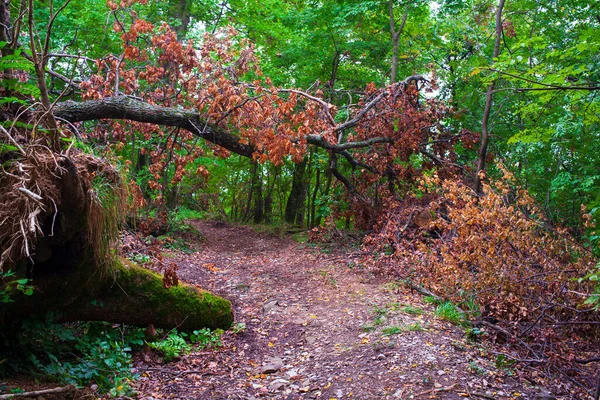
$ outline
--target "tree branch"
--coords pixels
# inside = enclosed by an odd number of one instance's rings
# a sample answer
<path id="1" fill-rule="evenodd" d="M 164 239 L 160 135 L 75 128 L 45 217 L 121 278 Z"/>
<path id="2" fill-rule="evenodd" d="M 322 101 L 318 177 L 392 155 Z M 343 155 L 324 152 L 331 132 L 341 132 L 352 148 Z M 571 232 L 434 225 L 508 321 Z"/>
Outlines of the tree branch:
<path id="1" fill-rule="evenodd" d="M 68 101 L 56 104 L 53 112 L 55 116 L 71 123 L 104 119 L 120 119 L 160 125 L 178 127 L 185 129 L 206 140 L 242 156 L 251 157 L 256 149 L 252 145 L 241 144 L 238 137 L 232 134 L 228 130 L 206 120 L 200 116 L 198 111 L 158 106 L 124 96 L 116 96 L 97 100 L 89 100 L 81 102 Z M 384 137 L 377 137 L 359 141 L 349 142 L 341 144 L 332 144 L 325 140 L 322 135 L 307 135 L 307 143 L 338 153 L 353 149 L 368 147 L 378 143 L 392 143 L 393 139 Z"/>
<path id="2" fill-rule="evenodd" d="M 185 129 L 206 140 L 242 156 L 251 157 L 255 150 L 253 146 L 241 144 L 238 137 L 223 129 L 202 119 L 196 111 L 158 106 L 122 96 L 79 102 L 68 101 L 56 104 L 53 115 L 73 123 L 93 120 L 108 119 L 121 119 L 161 125 L 178 127 Z"/>
<path id="3" fill-rule="evenodd" d="M 50 394 L 54 394 L 66 392 L 75 390 L 74 386 L 68 384 L 68 386 L 49 389 L 45 389 L 41 390 L 27 392 L 6 394 L 0 395 L 0 399 L 9 399 L 17 397 L 35 397 Z"/>

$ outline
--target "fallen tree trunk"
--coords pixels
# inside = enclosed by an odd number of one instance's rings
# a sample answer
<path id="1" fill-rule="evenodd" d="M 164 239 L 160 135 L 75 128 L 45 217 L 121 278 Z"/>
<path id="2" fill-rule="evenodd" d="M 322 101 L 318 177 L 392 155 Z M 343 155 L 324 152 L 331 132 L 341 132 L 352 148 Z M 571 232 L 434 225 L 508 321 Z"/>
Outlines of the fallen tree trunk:
<path id="1" fill-rule="evenodd" d="M 125 260 L 117 260 L 109 270 L 111 275 L 98 279 L 98 276 L 90 278 L 78 273 L 70 277 L 58 276 L 34 281 L 35 287 L 33 295 L 14 294 L 14 303 L 7 304 L 0 318 L 4 325 L 12 321 L 18 321 L 29 316 L 55 312 L 57 321 L 104 321 L 144 327 L 151 324 L 159 328 L 176 328 L 183 331 L 190 331 L 203 328 L 218 329 L 228 329 L 233 321 L 233 314 L 230 302 L 195 286 L 183 284 L 167 288 L 163 286 L 162 276 Z"/>
<path id="2" fill-rule="evenodd" d="M 230 302 L 220 297 L 191 285 L 185 284 L 164 288 L 161 276 L 135 264 L 127 262 L 119 262 L 113 269 L 114 276 L 106 279 L 97 296 L 91 296 L 71 305 L 65 309 L 65 317 L 70 320 L 100 320 L 138 326 L 147 326 L 151 324 L 159 328 L 171 328 L 176 327 L 180 330 L 189 331 L 203 328 L 218 329 L 228 329 L 234 320 Z"/>
<path id="3" fill-rule="evenodd" d="M 14 174 L 0 174 L 0 219 L 4 232 L 0 231 L 0 272 L 13 270 L 15 280 L 27 279 L 34 289 L 32 295 L 26 295 L 9 283 L 0 280 L 0 294 L 7 286 L 11 291 L 8 296 L 12 303 L 0 303 L 0 327 L 9 329 L 16 326 L 25 317 L 56 311 L 59 320 L 67 321 L 86 320 L 99 320 L 145 327 L 150 324 L 163 328 L 176 328 L 187 331 L 204 328 L 229 328 L 234 320 L 230 302 L 193 286 L 182 284 L 166 288 L 163 284 L 162 276 L 115 256 L 114 250 L 119 227 L 117 220 L 122 217 L 126 192 L 121 190 L 122 184 L 119 173 L 104 162 L 89 155 L 75 153 L 69 157 L 58 154 L 35 153 L 30 160 L 17 160 L 23 176 Z M 100 179 L 110 191 L 98 192 L 92 179 Z"/>

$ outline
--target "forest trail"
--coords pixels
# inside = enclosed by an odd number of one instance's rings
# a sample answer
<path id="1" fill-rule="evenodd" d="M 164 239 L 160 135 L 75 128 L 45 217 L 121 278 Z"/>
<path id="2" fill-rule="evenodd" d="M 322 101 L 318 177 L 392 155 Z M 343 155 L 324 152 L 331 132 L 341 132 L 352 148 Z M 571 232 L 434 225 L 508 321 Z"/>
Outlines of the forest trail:
<path id="1" fill-rule="evenodd" d="M 351 255 L 338 250 L 327 252 L 292 240 L 225 223 L 195 221 L 193 225 L 206 237 L 192 255 L 177 255 L 165 261 L 178 263 L 180 280 L 201 286 L 230 300 L 235 310 L 236 322 L 245 324 L 245 329 L 238 333 L 228 332 L 223 335 L 223 347 L 213 350 L 199 350 L 170 363 L 158 366 L 151 360 L 137 360 L 136 369 L 142 376 L 137 388 L 141 399 L 175 398 L 182 399 L 375 399 L 441 398 L 445 399 L 474 398 L 534 398 L 539 389 L 525 387 L 507 370 L 498 369 L 491 360 L 482 356 L 480 346 L 470 343 L 461 329 L 434 316 L 433 306 L 423 302 L 419 296 L 393 283 L 383 282 L 356 266 Z"/>

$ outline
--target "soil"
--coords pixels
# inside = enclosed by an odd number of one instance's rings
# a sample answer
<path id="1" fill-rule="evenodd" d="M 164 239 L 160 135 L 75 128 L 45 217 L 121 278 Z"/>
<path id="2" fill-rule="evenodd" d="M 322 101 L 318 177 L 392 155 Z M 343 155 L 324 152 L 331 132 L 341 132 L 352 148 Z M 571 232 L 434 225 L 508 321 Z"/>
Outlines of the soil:
<path id="1" fill-rule="evenodd" d="M 520 398 L 540 399 L 571 398 L 568 385 L 563 385 L 554 396 L 543 388 L 545 383 L 499 362 L 492 349 L 466 338 L 465 329 L 436 317 L 433 305 L 424 302 L 423 297 L 396 283 L 383 280 L 362 269 L 358 261 L 358 248 L 317 247 L 285 237 L 219 222 L 195 222 L 203 237 L 194 253 L 170 252 L 165 257 L 165 263 L 177 262 L 180 280 L 198 285 L 230 300 L 234 308 L 237 328 L 223 334 L 223 346 L 216 349 L 195 351 L 167 364 L 157 364 L 156 359 L 139 357 L 134 367 L 141 376 L 136 388 L 140 399 L 422 399 L 430 398 L 447 399 L 472 398 L 487 399 Z"/>

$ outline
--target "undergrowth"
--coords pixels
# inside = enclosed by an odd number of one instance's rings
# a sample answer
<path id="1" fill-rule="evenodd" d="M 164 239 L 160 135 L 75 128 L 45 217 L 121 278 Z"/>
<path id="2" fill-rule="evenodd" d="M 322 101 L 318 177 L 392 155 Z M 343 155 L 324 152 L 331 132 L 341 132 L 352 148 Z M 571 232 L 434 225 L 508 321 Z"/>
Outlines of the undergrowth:
<path id="1" fill-rule="evenodd" d="M 17 335 L 13 332 L 0 333 L 0 377 L 8 376 L 14 373 L 25 373 L 40 379 L 50 380 L 62 384 L 70 384 L 81 387 L 95 383 L 99 394 L 113 396 L 126 396 L 133 393 L 132 382 L 139 377 L 133 371 L 132 357 L 135 351 L 145 347 L 156 350 L 167 362 L 183 356 L 195 348 L 215 348 L 222 345 L 221 338 L 222 330 L 201 329 L 188 334 L 174 330 L 166 332 L 159 331 L 153 340 L 145 340 L 145 329 L 128 326 L 99 322 L 85 322 L 65 324 L 57 323 L 53 314 L 48 314 L 44 320 L 39 318 L 24 320 Z"/>
<path id="2" fill-rule="evenodd" d="M 575 234 L 548 221 L 529 193 L 519 185 L 508 171 L 499 166 L 504 173 L 504 178 L 486 181 L 478 197 L 465 183 L 455 179 L 441 179 L 435 173 L 422 177 L 419 188 L 400 199 L 389 198 L 371 233 L 363 242 L 363 262 L 370 270 L 398 279 L 408 280 L 438 296 L 427 299 L 434 303 L 436 316 L 453 323 L 473 328 L 468 333 L 471 339 L 487 338 L 502 343 L 510 343 L 522 358 L 536 360 L 550 370 L 563 372 L 570 367 L 582 371 L 572 360 L 595 355 L 594 346 L 588 346 L 598 334 L 600 295 L 600 271 L 593 247 L 584 247 Z M 591 215 L 583 208 L 581 217 L 587 230 L 594 231 Z"/>

